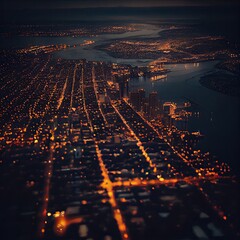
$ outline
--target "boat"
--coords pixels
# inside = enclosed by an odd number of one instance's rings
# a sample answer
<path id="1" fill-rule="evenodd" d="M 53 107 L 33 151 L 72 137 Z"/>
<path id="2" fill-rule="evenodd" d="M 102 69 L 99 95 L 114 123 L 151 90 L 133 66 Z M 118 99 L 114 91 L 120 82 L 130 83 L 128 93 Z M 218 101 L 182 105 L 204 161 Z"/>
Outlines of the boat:
<path id="1" fill-rule="evenodd" d="M 197 132 L 192 132 L 192 135 L 198 137 L 204 137 L 204 135 L 199 131 L 195 131 Z"/>
<path id="2" fill-rule="evenodd" d="M 149 79 L 152 81 L 158 81 L 167 79 L 167 75 L 156 75 L 154 76 L 153 76 Z"/>

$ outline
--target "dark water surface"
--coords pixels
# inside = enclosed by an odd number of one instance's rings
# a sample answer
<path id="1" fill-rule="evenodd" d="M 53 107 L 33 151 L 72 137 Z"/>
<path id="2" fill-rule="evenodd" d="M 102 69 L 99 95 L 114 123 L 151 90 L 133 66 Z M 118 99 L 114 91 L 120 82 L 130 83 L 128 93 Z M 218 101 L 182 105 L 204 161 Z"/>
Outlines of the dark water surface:
<path id="1" fill-rule="evenodd" d="M 229 163 L 236 168 L 240 166 L 239 151 L 239 137 L 240 129 L 239 125 L 240 115 L 240 107 L 239 98 L 226 95 L 217 92 L 200 85 L 199 81 L 200 77 L 213 72 L 218 71 L 215 66 L 217 62 L 204 62 L 197 64 L 192 63 L 171 65 L 166 66 L 172 71 L 168 75 L 167 80 L 163 82 L 152 82 L 148 79 L 132 79 L 130 83 L 130 89 L 143 88 L 148 92 L 157 91 L 160 100 L 174 101 L 179 99 L 184 100 L 189 100 L 197 106 L 196 111 L 200 113 L 198 118 L 192 118 L 188 124 L 189 131 L 196 131 L 200 130 L 205 136 L 202 142 L 203 149 L 215 154 L 222 160 Z M 120 34 L 106 34 L 93 37 L 11 37 L 3 39 L 3 44 L 6 48 L 11 47 L 23 48 L 31 45 L 68 44 L 80 44 L 86 39 L 96 41 L 93 45 L 68 49 L 54 53 L 55 58 L 78 59 L 85 58 L 88 60 L 103 61 L 121 63 L 125 63 L 135 65 L 146 65 L 152 59 L 117 59 L 110 56 L 105 52 L 95 49 L 94 47 L 105 43 L 113 39 L 119 39 L 127 37 L 152 37 L 157 37 L 158 32 L 162 29 L 153 24 L 143 24 L 139 31 Z M 205 20 L 208 18 L 202 18 Z"/>
<path id="2" fill-rule="evenodd" d="M 203 139 L 201 144 L 203 149 L 217 155 L 218 158 L 229 163 L 233 166 L 239 166 L 239 147 L 238 143 L 240 130 L 239 126 L 240 116 L 239 112 L 240 106 L 239 98 L 226 95 L 209 89 L 199 84 L 200 77 L 219 70 L 215 69 L 216 61 L 211 62 L 203 62 L 198 64 L 194 63 L 185 64 L 167 65 L 167 67 L 172 71 L 169 73 L 166 81 L 153 82 L 148 79 L 133 79 L 130 84 L 132 89 L 143 88 L 148 92 L 157 91 L 160 100 L 172 101 L 187 100 L 196 105 L 196 112 L 199 113 L 199 117 L 192 117 L 188 122 L 188 129 L 191 131 L 196 131 L 200 130 L 205 136 Z"/>

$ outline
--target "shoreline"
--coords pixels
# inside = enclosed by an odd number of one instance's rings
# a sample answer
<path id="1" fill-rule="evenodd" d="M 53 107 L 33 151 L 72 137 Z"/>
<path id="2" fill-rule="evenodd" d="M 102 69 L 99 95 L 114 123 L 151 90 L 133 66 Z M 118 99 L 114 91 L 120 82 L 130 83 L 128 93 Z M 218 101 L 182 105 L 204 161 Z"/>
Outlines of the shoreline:
<path id="1" fill-rule="evenodd" d="M 210 74 L 204 76 L 199 79 L 199 83 L 203 86 L 211 90 L 224 94 L 228 96 L 234 97 L 238 97 L 240 93 L 240 84 L 239 77 L 235 75 L 229 75 L 231 74 L 216 72 L 218 73 L 214 73 Z"/>

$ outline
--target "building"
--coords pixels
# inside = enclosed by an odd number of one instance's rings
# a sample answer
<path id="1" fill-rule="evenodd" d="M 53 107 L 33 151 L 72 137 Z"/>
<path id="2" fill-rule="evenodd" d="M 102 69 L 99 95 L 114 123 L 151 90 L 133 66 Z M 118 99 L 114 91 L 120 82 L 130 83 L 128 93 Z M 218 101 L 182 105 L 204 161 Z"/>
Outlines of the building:
<path id="1" fill-rule="evenodd" d="M 175 113 L 176 108 L 176 104 L 171 102 L 165 102 L 163 105 L 163 110 L 166 115 L 173 116 Z"/>
<path id="2" fill-rule="evenodd" d="M 141 109 L 140 97 L 140 93 L 138 92 L 131 92 L 130 95 L 130 102 L 133 107 L 138 111 L 142 110 Z"/>
<path id="3" fill-rule="evenodd" d="M 143 111 L 144 105 L 146 102 L 145 91 L 144 89 L 140 89 L 136 92 L 131 92 L 130 95 L 130 101 L 133 107 L 138 111 Z"/>
<path id="4" fill-rule="evenodd" d="M 158 112 L 159 108 L 159 104 L 158 99 L 157 92 L 153 92 L 149 94 L 149 116 L 152 117 L 156 117 L 159 111 Z"/>
<path id="5" fill-rule="evenodd" d="M 119 88 L 120 98 L 127 98 L 129 95 L 129 84 L 128 79 L 121 79 L 119 82 Z"/>
<path id="6" fill-rule="evenodd" d="M 146 98 L 145 94 L 146 94 L 144 89 L 140 89 L 138 90 L 139 94 L 139 99 L 141 107 L 141 111 L 143 107 L 143 106 L 146 101 Z"/>

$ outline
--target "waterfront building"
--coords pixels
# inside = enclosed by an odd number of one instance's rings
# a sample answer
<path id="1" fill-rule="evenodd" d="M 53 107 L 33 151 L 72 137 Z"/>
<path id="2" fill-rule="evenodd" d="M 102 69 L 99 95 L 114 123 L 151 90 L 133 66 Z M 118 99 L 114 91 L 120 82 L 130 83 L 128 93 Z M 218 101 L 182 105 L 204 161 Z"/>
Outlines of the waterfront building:
<path id="1" fill-rule="evenodd" d="M 149 116 L 152 117 L 156 117 L 158 112 L 159 107 L 157 106 L 159 106 L 158 101 L 157 92 L 153 92 L 149 94 Z"/>

